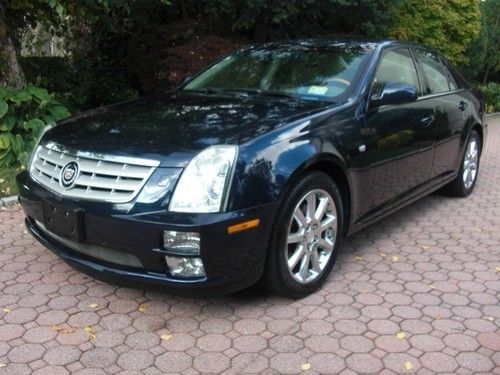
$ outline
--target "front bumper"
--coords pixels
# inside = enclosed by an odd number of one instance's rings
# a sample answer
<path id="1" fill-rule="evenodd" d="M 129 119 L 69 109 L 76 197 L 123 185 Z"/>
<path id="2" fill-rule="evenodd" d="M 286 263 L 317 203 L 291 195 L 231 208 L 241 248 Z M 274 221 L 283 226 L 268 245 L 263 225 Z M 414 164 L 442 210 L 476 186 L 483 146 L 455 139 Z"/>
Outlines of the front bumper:
<path id="1" fill-rule="evenodd" d="M 214 214 L 190 214 L 172 213 L 165 210 L 141 213 L 134 209 L 134 203 L 118 204 L 63 199 L 34 182 L 25 171 L 18 176 L 19 198 L 26 216 L 26 225 L 29 231 L 36 239 L 74 267 L 101 279 L 123 285 L 151 287 L 159 287 L 164 291 L 183 292 L 194 294 L 198 291 L 204 294 L 212 292 L 218 294 L 229 293 L 254 284 L 260 277 L 264 269 L 268 242 L 277 205 L 267 205 L 234 212 Z M 194 278 L 178 278 L 171 275 L 163 257 L 170 252 L 162 247 L 162 235 L 164 230 L 199 232 L 201 237 L 200 257 L 203 262 L 206 276 Z M 85 231 L 84 243 L 71 242 L 48 231 L 42 224 L 44 220 L 43 200 L 84 210 L 83 220 Z M 137 264 L 132 265 L 122 261 L 112 261 L 81 249 L 90 248 L 111 254 L 123 254 L 120 258 L 137 259 Z M 231 234 L 227 232 L 227 227 L 252 219 L 259 219 L 260 223 L 257 227 Z"/>

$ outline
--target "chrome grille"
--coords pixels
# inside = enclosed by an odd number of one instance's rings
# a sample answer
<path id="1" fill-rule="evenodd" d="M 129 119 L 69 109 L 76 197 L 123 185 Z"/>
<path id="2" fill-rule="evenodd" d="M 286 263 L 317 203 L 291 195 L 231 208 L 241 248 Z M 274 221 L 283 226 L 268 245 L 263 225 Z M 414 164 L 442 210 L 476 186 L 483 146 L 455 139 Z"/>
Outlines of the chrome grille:
<path id="1" fill-rule="evenodd" d="M 133 199 L 159 164 L 159 162 L 154 160 L 77 152 L 68 151 L 53 143 L 38 146 L 33 158 L 30 168 L 30 173 L 33 178 L 47 188 L 65 197 L 120 203 L 127 202 Z M 72 188 L 64 188 L 60 182 L 62 168 L 72 161 L 76 161 L 79 166 L 79 172 Z"/>

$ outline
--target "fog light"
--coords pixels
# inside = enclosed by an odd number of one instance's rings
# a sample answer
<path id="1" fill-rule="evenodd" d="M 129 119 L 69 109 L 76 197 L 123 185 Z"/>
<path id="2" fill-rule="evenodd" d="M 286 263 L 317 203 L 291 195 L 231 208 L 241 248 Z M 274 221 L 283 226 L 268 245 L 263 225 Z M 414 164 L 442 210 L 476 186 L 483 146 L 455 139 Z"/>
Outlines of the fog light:
<path id="1" fill-rule="evenodd" d="M 205 275 L 204 267 L 201 258 L 189 258 L 179 257 L 165 256 L 165 259 L 170 271 L 173 276 L 188 277 L 201 277 Z"/>
<path id="2" fill-rule="evenodd" d="M 182 254 L 191 255 L 200 255 L 200 234 L 195 232 L 190 232 L 168 231 L 165 230 L 163 234 L 163 245 L 165 249 L 171 249 Z"/>

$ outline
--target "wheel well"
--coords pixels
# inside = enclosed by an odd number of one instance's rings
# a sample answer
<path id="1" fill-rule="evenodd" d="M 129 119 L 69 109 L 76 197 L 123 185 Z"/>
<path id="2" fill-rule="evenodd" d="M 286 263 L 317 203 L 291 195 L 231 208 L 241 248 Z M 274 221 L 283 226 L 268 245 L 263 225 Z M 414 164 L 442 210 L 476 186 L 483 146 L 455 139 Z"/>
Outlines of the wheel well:
<path id="1" fill-rule="evenodd" d="M 320 171 L 330 176 L 335 182 L 341 194 L 344 207 L 344 231 L 343 235 L 346 235 L 348 229 L 349 223 L 351 204 L 351 196 L 348 181 L 345 174 L 340 167 L 338 167 L 335 163 L 328 161 L 321 161 L 316 163 L 315 163 L 308 167 L 305 172 L 310 172 L 308 171 L 315 170 Z"/>
<path id="2" fill-rule="evenodd" d="M 474 130 L 478 133 L 480 140 L 481 146 L 480 150 L 482 153 L 483 147 L 484 149 L 483 138 L 483 131 L 482 127 L 478 124 L 474 124 L 476 125 L 473 125 L 472 130 Z"/>

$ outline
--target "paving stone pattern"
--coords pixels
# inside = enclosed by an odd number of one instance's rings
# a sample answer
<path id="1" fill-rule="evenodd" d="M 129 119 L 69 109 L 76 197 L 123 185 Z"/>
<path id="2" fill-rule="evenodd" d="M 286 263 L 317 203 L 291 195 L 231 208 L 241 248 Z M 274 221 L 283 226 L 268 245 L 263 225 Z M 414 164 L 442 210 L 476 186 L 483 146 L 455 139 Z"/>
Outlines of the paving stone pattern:
<path id="1" fill-rule="evenodd" d="M 500 374 L 500 117 L 490 124 L 489 141 L 483 155 L 479 181 L 475 192 L 468 199 L 456 199 L 435 195 L 427 197 L 346 240 L 342 246 L 338 261 L 328 281 L 321 290 L 305 299 L 294 301 L 254 291 L 247 291 L 220 298 L 194 299 L 112 286 L 74 270 L 32 239 L 24 230 L 22 213 L 18 207 L 0 209 L 0 374 L 158 374 L 171 372 L 187 374 L 210 373 L 317 373 L 334 374 L 375 373 L 392 374 L 407 373 Z"/>

